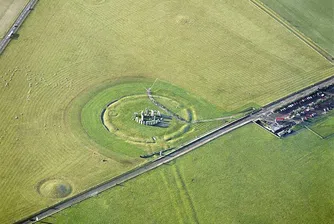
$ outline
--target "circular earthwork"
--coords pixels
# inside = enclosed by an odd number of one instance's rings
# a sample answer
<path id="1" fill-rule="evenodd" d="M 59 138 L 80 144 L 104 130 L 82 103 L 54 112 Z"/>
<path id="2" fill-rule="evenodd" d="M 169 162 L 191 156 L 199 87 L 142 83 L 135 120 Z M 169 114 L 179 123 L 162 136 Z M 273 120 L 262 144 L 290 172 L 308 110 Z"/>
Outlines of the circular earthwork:
<path id="1" fill-rule="evenodd" d="M 93 140 L 98 144 L 106 149 L 114 148 L 119 152 L 127 154 L 133 154 L 136 147 L 141 150 L 152 152 L 153 151 L 174 147 L 176 141 L 180 141 L 183 136 L 190 130 L 190 120 L 194 115 L 195 111 L 189 104 L 187 97 L 190 97 L 181 89 L 165 82 L 157 82 L 152 89 L 152 94 L 156 100 L 176 116 L 174 116 L 152 102 L 147 94 L 147 90 L 152 84 L 154 80 L 141 79 L 137 80 L 125 80 L 122 82 L 108 84 L 104 82 L 103 87 L 98 87 L 79 97 L 78 102 L 74 103 L 79 106 L 74 113 L 79 113 L 80 123 L 84 134 L 89 136 L 89 139 Z M 135 112 L 139 113 L 146 109 L 159 111 L 163 114 L 171 119 L 166 119 L 164 126 L 147 126 L 139 124 L 132 118 Z M 135 148 L 125 144 L 136 144 Z M 183 121 L 177 118 L 177 116 L 182 117 Z M 79 128 L 75 127 L 76 131 Z"/>
<path id="2" fill-rule="evenodd" d="M 65 180 L 61 179 L 53 178 L 49 178 L 51 179 L 45 179 L 41 181 L 37 184 L 37 189 L 38 193 L 44 197 L 56 199 L 59 198 L 64 198 L 70 195 L 71 194 L 73 189 L 72 188 L 71 184 Z"/>
<path id="3" fill-rule="evenodd" d="M 137 143 L 153 144 L 159 141 L 165 141 L 167 135 L 170 135 L 174 132 L 179 132 L 182 127 L 187 122 L 182 122 L 169 114 L 151 102 L 146 95 L 134 95 L 130 96 L 124 97 L 108 106 L 102 116 L 103 118 L 103 123 L 109 131 L 121 138 Z M 134 113 L 139 113 L 146 109 L 153 110 L 161 112 L 162 115 L 166 117 L 161 123 L 151 126 L 140 124 L 134 121 L 133 116 Z M 182 108 L 181 113 L 186 112 L 186 108 L 184 108 L 176 101 L 167 97 L 157 96 L 154 97 L 168 103 L 169 106 L 173 105 L 173 107 Z"/>

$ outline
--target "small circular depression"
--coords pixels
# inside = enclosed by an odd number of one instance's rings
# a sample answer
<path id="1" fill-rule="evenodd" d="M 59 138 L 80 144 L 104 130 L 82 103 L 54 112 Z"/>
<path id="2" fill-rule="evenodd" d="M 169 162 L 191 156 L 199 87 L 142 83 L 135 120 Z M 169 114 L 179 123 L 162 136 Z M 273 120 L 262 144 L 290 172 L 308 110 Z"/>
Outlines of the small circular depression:
<path id="1" fill-rule="evenodd" d="M 52 198 L 62 198 L 66 197 L 71 194 L 72 190 L 72 188 L 71 184 L 66 181 L 62 179 L 45 179 L 38 183 L 37 188 L 38 193 L 43 196 L 45 197 Z"/>

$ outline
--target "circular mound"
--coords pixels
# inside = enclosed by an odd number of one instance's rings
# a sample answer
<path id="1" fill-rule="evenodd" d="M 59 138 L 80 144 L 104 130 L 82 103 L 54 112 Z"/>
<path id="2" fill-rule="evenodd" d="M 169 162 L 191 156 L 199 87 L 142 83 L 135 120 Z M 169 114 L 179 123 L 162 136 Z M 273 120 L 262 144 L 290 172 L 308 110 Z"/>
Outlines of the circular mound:
<path id="1" fill-rule="evenodd" d="M 42 181 L 38 184 L 37 189 L 39 194 L 45 197 L 52 198 L 62 198 L 66 197 L 71 194 L 72 190 L 72 186 L 66 181 L 61 179 L 47 179 Z"/>

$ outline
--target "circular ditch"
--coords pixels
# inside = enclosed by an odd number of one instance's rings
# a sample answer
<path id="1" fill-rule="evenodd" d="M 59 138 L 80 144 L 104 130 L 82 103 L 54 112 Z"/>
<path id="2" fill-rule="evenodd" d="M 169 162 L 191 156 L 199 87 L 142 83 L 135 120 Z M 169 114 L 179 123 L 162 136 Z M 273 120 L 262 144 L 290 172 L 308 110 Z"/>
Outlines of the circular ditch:
<path id="1" fill-rule="evenodd" d="M 186 122 L 189 111 L 178 102 L 167 97 L 157 96 L 158 101 L 168 102 L 168 107 L 179 108 L 181 116 L 187 118 L 181 121 L 152 103 L 146 95 L 134 95 L 132 96 L 124 97 L 119 100 L 108 105 L 108 107 L 103 111 L 101 116 L 102 118 L 103 124 L 109 131 L 122 138 L 130 142 L 143 143 L 147 144 L 150 143 L 156 143 L 156 141 L 161 141 L 166 142 L 167 139 L 170 140 L 183 134 L 188 130 L 184 127 L 190 125 Z M 133 114 L 142 112 L 146 109 L 150 109 L 159 113 L 163 117 L 163 121 L 153 126 L 145 125 L 140 124 L 134 120 Z"/>

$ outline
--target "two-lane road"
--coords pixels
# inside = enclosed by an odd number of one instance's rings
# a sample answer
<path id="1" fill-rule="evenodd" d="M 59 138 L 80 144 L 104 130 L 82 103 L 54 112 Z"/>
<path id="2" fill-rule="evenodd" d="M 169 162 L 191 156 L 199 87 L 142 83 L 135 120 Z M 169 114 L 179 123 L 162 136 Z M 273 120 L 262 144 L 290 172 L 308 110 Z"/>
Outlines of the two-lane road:
<path id="1" fill-rule="evenodd" d="M 73 205 L 91 197 L 93 197 L 102 192 L 113 187 L 120 185 L 126 181 L 136 177 L 144 173 L 154 169 L 179 157 L 211 141 L 236 129 L 254 121 L 278 108 L 291 103 L 298 99 L 306 96 L 317 90 L 317 89 L 325 87 L 334 83 L 334 75 L 332 77 L 299 91 L 274 102 L 269 104 L 256 113 L 247 116 L 214 130 L 190 142 L 171 153 L 152 162 L 150 162 L 140 167 L 130 171 L 124 174 L 93 188 L 57 204 L 35 214 L 23 220 L 18 221 L 17 223 L 33 223 L 49 216 Z"/>

